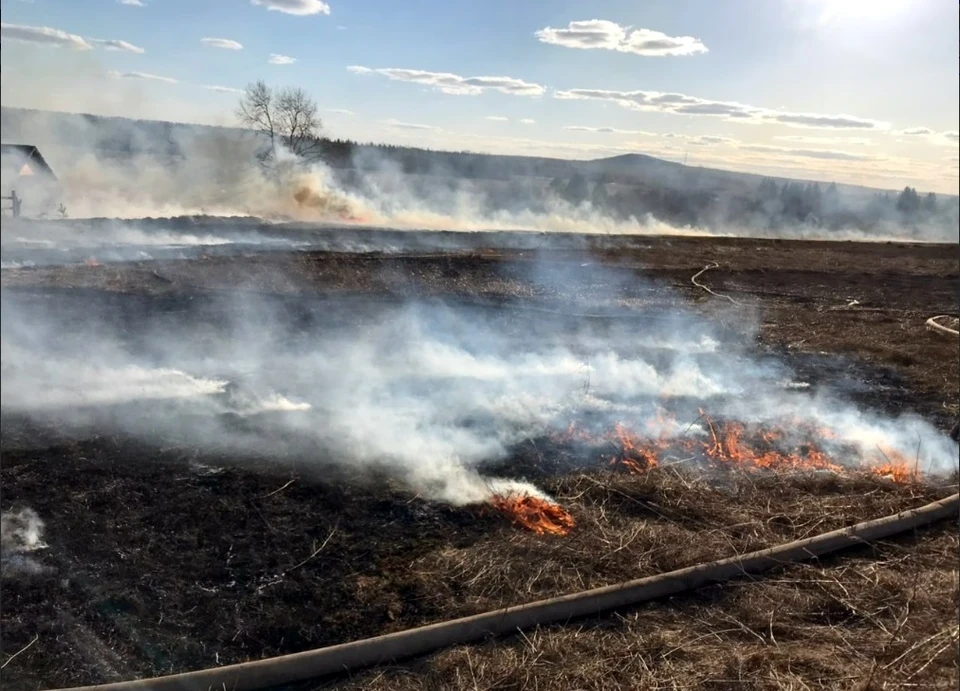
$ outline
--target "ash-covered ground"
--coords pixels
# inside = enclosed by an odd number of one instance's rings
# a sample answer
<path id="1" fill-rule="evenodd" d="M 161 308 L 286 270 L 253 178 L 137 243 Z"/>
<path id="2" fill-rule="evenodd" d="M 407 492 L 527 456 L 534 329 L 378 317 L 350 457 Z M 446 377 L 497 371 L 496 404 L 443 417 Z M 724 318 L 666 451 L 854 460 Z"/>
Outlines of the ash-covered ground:
<path id="1" fill-rule="evenodd" d="M 258 224 L 254 232 L 277 243 L 268 252 L 245 241 L 209 242 L 210 226 L 198 219 L 194 243 L 103 240 L 110 223 L 90 224 L 68 243 L 33 248 L 3 240 L 3 509 L 5 513 L 3 639 L 5 659 L 37 639 L 2 670 L 9 688 L 52 687 L 174 672 L 297 651 L 644 575 L 848 524 L 955 491 L 956 446 L 945 436 L 959 412 L 956 343 L 922 328 L 927 316 L 957 312 L 958 264 L 953 247 L 880 243 L 835 243 L 717 238 L 609 237 L 311 229 L 309 241 L 292 251 L 290 226 L 278 235 Z M 786 649 L 762 666 L 766 681 L 795 667 L 813 688 L 861 687 L 876 659 L 904 680 L 955 681 L 956 655 L 940 652 L 923 671 L 897 657 L 947 627 L 956 590 L 947 560 L 956 557 L 956 540 L 935 528 L 913 546 L 932 590 L 922 597 L 889 586 L 876 630 L 829 608 L 862 608 L 837 592 L 811 594 L 812 583 L 797 586 L 804 595 L 783 617 L 804 622 L 761 634 Z M 611 466 L 608 443 L 570 444 L 568 426 L 600 431 L 622 423 L 644 437 L 710 433 L 702 414 L 788 428 L 799 421 L 841 436 L 843 445 L 822 444 L 849 473 L 723 473 L 704 465 L 631 474 Z M 725 665 L 759 643 L 721 623 L 726 610 L 752 631 L 765 612 L 716 593 L 664 605 L 700 615 L 717 634 L 679 652 L 665 642 L 646 663 L 655 679 L 689 668 L 704 684 L 730 674 Z M 503 486 L 542 492 L 570 511 L 577 525 L 564 537 L 524 533 L 485 501 Z M 557 687 L 562 663 L 524 662 L 510 643 L 483 651 L 490 677 L 512 688 Z M 893 453 L 914 461 L 924 481 L 895 482 L 860 467 Z M 839 624 L 855 648 L 810 666 L 811 641 Z M 593 666 L 575 679 L 580 688 L 602 688 L 603 679 L 641 679 L 639 668 Z M 442 655 L 420 670 L 439 689 L 461 684 Z M 903 605 L 922 613 L 883 646 L 883 634 Z M 590 657 L 596 634 L 570 644 L 569 674 Z M 414 689 L 401 671 L 375 683 Z M 163 220 L 132 225 L 155 239 Z M 830 685 L 843 667 L 852 681 Z M 864 603 L 882 595 L 864 589 Z"/>

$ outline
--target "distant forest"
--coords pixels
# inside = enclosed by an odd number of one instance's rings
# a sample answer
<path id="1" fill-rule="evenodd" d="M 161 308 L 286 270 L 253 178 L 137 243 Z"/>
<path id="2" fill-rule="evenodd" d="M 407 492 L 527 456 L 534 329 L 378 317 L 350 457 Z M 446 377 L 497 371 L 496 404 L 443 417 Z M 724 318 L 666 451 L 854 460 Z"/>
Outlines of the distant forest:
<path id="1" fill-rule="evenodd" d="M 807 226 L 823 229 L 875 231 L 894 227 L 918 236 L 932 231 L 950 238 L 960 233 L 960 199 L 955 196 L 939 196 L 907 187 L 895 193 L 854 186 L 769 178 L 748 174 L 689 166 L 639 154 L 584 161 L 443 151 L 322 138 L 315 149 L 345 187 L 361 187 L 366 174 L 385 170 L 412 178 L 428 177 L 410 185 L 429 198 L 431 189 L 450 188 L 460 181 L 473 181 L 471 190 L 482 193 L 487 210 L 527 208 L 532 211 L 546 210 L 559 201 L 574 206 L 590 204 L 595 211 L 619 221 L 649 215 L 673 225 L 776 230 L 783 227 Z M 34 143 L 42 148 L 47 141 L 95 150 L 99 155 L 119 159 L 145 154 L 173 165 L 211 147 L 198 144 L 203 140 L 249 138 L 258 136 L 242 129 L 3 108 L 0 117 L 4 143 Z"/>

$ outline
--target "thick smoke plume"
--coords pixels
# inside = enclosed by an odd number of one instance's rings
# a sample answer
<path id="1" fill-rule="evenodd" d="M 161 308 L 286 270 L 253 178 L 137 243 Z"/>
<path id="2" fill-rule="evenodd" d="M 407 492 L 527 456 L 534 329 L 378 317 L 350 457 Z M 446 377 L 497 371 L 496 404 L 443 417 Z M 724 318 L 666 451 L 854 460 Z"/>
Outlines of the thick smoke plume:
<path id="1" fill-rule="evenodd" d="M 839 461 L 855 465 L 883 453 L 916 460 L 920 472 L 948 471 L 956 467 L 956 449 L 948 438 L 914 415 L 895 419 L 863 411 L 837 393 L 817 387 L 805 388 L 784 365 L 754 352 L 746 340 L 684 311 L 617 318 L 602 326 L 585 326 L 460 305 L 413 302 L 402 306 L 320 303 L 308 308 L 314 322 L 306 325 L 289 307 L 250 297 L 227 298 L 214 311 L 227 317 L 217 324 L 185 314 L 143 314 L 135 324 L 98 308 L 95 302 L 41 301 L 3 291 L 2 404 L 4 414 L 18 413 L 53 421 L 64 428 L 104 427 L 160 445 L 183 444 L 212 451 L 228 449 L 242 463 L 266 455 L 291 457 L 307 467 L 375 468 L 386 472 L 425 497 L 454 504 L 476 503 L 507 489 L 538 492 L 532 485 L 489 476 L 484 467 L 507 458 L 518 444 L 562 432 L 573 420 L 600 429 L 621 424 L 649 438 L 709 434 L 700 411 L 715 411 L 743 421 L 829 430 L 823 446 L 837 445 Z M 536 281 L 565 282 L 555 268 L 545 265 L 533 269 Z"/>
<path id="2" fill-rule="evenodd" d="M 272 221 L 345 222 L 399 228 L 459 230 L 519 230 L 614 234 L 716 234 L 841 239 L 905 239 L 947 241 L 960 238 L 955 199 L 940 200 L 938 213 L 919 211 L 908 219 L 890 204 L 862 190 L 818 199 L 817 206 L 836 221 L 828 228 L 815 213 L 794 214 L 810 200 L 803 194 L 772 193 L 758 181 L 728 183 L 721 173 L 712 183 L 700 179 L 698 171 L 659 161 L 637 181 L 600 161 L 581 163 L 577 169 L 561 161 L 512 163 L 508 157 L 480 157 L 408 150 L 396 151 L 366 146 L 336 158 L 333 169 L 320 161 L 304 162 L 282 151 L 267 165 L 261 165 L 264 143 L 257 135 L 242 130 L 43 113 L 19 116 L 5 109 L 3 140 L 38 144 L 61 180 L 64 212 L 72 218 L 133 218 L 208 215 L 229 217 L 252 216 Z M 737 202 L 724 190 L 743 189 L 745 184 L 758 188 Z M 870 229 L 862 229 L 852 219 L 870 217 Z M 56 216 L 56 209 L 46 209 L 47 216 Z"/>

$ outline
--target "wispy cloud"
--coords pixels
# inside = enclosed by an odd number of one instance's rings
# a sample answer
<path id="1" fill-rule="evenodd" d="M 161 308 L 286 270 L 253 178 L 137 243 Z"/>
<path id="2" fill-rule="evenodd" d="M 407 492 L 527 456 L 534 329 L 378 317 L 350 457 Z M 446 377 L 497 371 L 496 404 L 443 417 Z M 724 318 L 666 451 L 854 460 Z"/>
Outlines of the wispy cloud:
<path id="1" fill-rule="evenodd" d="M 848 115 L 828 115 L 808 113 L 790 113 L 773 111 L 766 113 L 761 116 L 764 120 L 770 120 L 789 125 L 802 127 L 815 128 L 860 129 L 884 129 L 888 125 L 880 122 Z"/>
<path id="2" fill-rule="evenodd" d="M 691 145 L 706 146 L 737 143 L 737 139 L 729 137 L 716 135 L 701 135 L 690 140 Z"/>
<path id="3" fill-rule="evenodd" d="M 141 7 L 145 7 L 147 3 L 145 3 L 140 0 L 117 0 L 118 4 L 129 6 Z"/>
<path id="4" fill-rule="evenodd" d="M 207 46 L 215 48 L 233 50 L 242 50 L 243 48 L 242 44 L 234 40 L 222 38 L 216 38 L 206 37 L 200 39 L 200 42 Z"/>
<path id="5" fill-rule="evenodd" d="M 113 50 L 141 54 L 145 52 L 143 48 L 137 46 L 121 40 L 110 40 L 88 39 L 90 43 L 96 46 L 102 47 L 108 50 Z"/>
<path id="6" fill-rule="evenodd" d="M 296 62 L 296 58 L 280 54 L 271 54 L 267 62 L 274 65 L 287 65 L 292 64 Z"/>
<path id="7" fill-rule="evenodd" d="M 895 131 L 893 134 L 907 136 L 917 136 L 934 134 L 932 129 L 925 127 L 914 127 Z"/>
<path id="8" fill-rule="evenodd" d="M 509 118 L 502 116 L 486 116 L 485 119 L 490 121 L 501 122 L 508 122 Z"/>
<path id="9" fill-rule="evenodd" d="M 346 109 L 329 108 L 324 111 L 335 114 L 348 115 L 354 115 L 354 111 Z"/>
<path id="10" fill-rule="evenodd" d="M 575 49 L 602 49 L 653 57 L 694 55 L 708 52 L 707 47 L 698 39 L 688 36 L 671 37 L 661 32 L 643 28 L 635 29 L 606 20 L 594 19 L 582 21 L 571 21 L 566 28 L 545 27 L 534 34 L 541 42 Z"/>
<path id="11" fill-rule="evenodd" d="M 597 127 L 571 125 L 562 127 L 563 130 L 571 131 L 595 133 L 624 135 L 641 136 L 657 136 L 652 133 L 646 131 L 622 129 L 611 127 Z"/>
<path id="12" fill-rule="evenodd" d="M 93 48 L 83 37 L 52 28 L 10 24 L 3 21 L 0 25 L 0 37 L 5 40 L 10 40 L 59 47 L 68 47 L 81 50 L 89 50 Z"/>
<path id="13" fill-rule="evenodd" d="M 711 116 L 743 122 L 775 122 L 789 126 L 807 128 L 872 130 L 888 128 L 888 124 L 877 121 L 848 115 L 833 115 L 777 111 L 741 103 L 710 100 L 678 93 L 645 91 L 622 91 L 591 89 L 572 89 L 553 92 L 555 98 L 570 100 L 596 100 L 612 102 L 627 109 L 696 116 Z"/>
<path id="14" fill-rule="evenodd" d="M 347 66 L 348 71 L 358 74 L 379 74 L 392 80 L 415 83 L 434 88 L 446 94 L 459 95 L 476 95 L 490 89 L 513 95 L 536 96 L 542 95 L 546 90 L 543 86 L 512 77 L 494 76 L 463 77 L 455 74 L 396 68 L 379 68 L 375 69 L 357 65 Z"/>
<path id="15" fill-rule="evenodd" d="M 536 124 L 536 120 L 529 118 L 522 118 L 518 121 L 522 124 L 530 125 L 535 124 Z"/>
<path id="16" fill-rule="evenodd" d="M 424 124 L 403 122 L 393 119 L 383 121 L 383 123 L 393 128 L 415 130 L 442 131 L 439 127 Z"/>
<path id="17" fill-rule="evenodd" d="M 945 132 L 941 132 L 940 136 L 950 142 L 955 144 L 960 142 L 960 132 L 954 131 L 949 131 Z"/>
<path id="18" fill-rule="evenodd" d="M 125 72 L 111 71 L 107 73 L 110 77 L 117 78 L 132 79 L 156 81 L 171 84 L 178 84 L 178 79 L 141 72 Z"/>
<path id="19" fill-rule="evenodd" d="M 869 161 L 880 160 L 875 156 L 848 152 L 836 150 L 792 148 L 764 145 L 751 145 L 743 144 L 739 148 L 746 151 L 761 152 L 767 152 L 799 157 L 845 161 Z"/>
<path id="20" fill-rule="evenodd" d="M 331 10 L 328 4 L 319 0 L 251 0 L 252 5 L 264 7 L 269 10 L 292 15 L 303 16 L 316 15 L 318 14 L 329 15 Z"/>
<path id="21" fill-rule="evenodd" d="M 211 91 L 223 93 L 243 93 L 243 90 L 241 89 L 230 87 L 215 85 L 204 85 L 203 88 Z"/>
<path id="22" fill-rule="evenodd" d="M 144 53 L 143 49 L 128 42 L 120 40 L 110 40 L 87 38 L 49 27 L 12 24 L 0 21 L 0 39 L 9 40 L 49 47 L 63 47 L 78 50 L 90 50 L 97 47 L 134 53 Z"/>
<path id="23" fill-rule="evenodd" d="M 801 143 L 801 144 L 834 145 L 846 145 L 873 146 L 876 142 L 864 138 L 839 136 L 835 137 L 825 136 L 795 135 L 780 135 L 773 137 L 773 140 Z"/>

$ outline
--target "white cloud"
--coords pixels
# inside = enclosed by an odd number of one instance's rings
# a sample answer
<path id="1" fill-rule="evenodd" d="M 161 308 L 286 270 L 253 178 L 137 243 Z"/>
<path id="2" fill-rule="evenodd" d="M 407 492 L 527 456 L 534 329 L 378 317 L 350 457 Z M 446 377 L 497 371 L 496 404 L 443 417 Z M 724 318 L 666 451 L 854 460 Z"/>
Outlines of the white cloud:
<path id="1" fill-rule="evenodd" d="M 71 34 L 55 28 L 10 24 L 0 21 L 0 38 L 4 39 L 57 47 L 67 47 L 80 50 L 92 50 L 92 45 L 79 35 Z"/>
<path id="2" fill-rule="evenodd" d="M 491 76 L 464 77 L 455 74 L 396 68 L 385 68 L 373 69 L 361 66 L 351 65 L 346 70 L 359 74 L 376 73 L 387 77 L 392 80 L 416 83 L 434 88 L 446 94 L 461 95 L 472 95 L 479 94 L 486 90 L 494 90 L 513 95 L 538 96 L 546 92 L 543 86 L 511 77 Z"/>
<path id="3" fill-rule="evenodd" d="M 235 88 L 216 85 L 204 85 L 203 88 L 211 91 L 223 93 L 242 93 L 245 92 L 241 89 Z"/>
<path id="4" fill-rule="evenodd" d="M 89 39 L 89 42 L 94 45 L 100 46 L 108 50 L 113 50 L 141 54 L 145 52 L 143 48 L 137 46 L 121 40 L 111 40 Z"/>
<path id="5" fill-rule="evenodd" d="M 602 49 L 628 53 L 644 56 L 685 56 L 706 53 L 709 49 L 699 40 L 689 36 L 671 37 L 661 32 L 643 28 L 635 29 L 605 20 L 594 19 L 582 21 L 571 21 L 566 29 L 547 27 L 538 31 L 534 34 L 541 42 L 570 48 L 585 49 Z"/>
<path id="6" fill-rule="evenodd" d="M 0 22 L 0 39 L 15 41 L 50 47 L 64 47 L 79 50 L 90 50 L 97 47 L 134 53 L 144 53 L 143 49 L 125 41 L 87 38 L 50 27 L 11 24 L 4 22 Z"/>
<path id="7" fill-rule="evenodd" d="M 287 65 L 292 64 L 296 62 L 296 58 L 291 57 L 280 54 L 271 54 L 267 62 L 274 65 Z"/>
<path id="8" fill-rule="evenodd" d="M 529 118 L 523 118 L 518 121 L 522 124 L 531 125 L 536 123 L 536 120 Z"/>
<path id="9" fill-rule="evenodd" d="M 222 38 L 214 38 L 206 37 L 200 39 L 200 42 L 210 47 L 232 50 L 242 50 L 243 48 L 242 44 L 234 40 Z"/>
<path id="10" fill-rule="evenodd" d="M 330 6 L 326 3 L 319 0 L 251 0 L 252 5 L 264 7 L 271 11 L 300 16 L 305 16 L 321 14 L 330 15 Z"/>
<path id="11" fill-rule="evenodd" d="M 506 117 L 500 116 L 486 116 L 485 119 L 490 121 L 503 122 L 507 122 L 510 120 Z"/>
<path id="12" fill-rule="evenodd" d="M 141 7 L 145 7 L 147 5 L 140 0 L 117 0 L 118 4 L 129 6 Z"/>
<path id="13" fill-rule="evenodd" d="M 812 113 L 797 113 L 778 111 L 734 102 L 716 101 L 677 93 L 645 91 L 622 91 L 591 89 L 573 89 L 554 92 L 554 98 L 570 100 L 597 100 L 613 102 L 627 109 L 686 115 L 713 116 L 740 122 L 759 123 L 766 122 L 804 128 L 878 130 L 888 128 L 887 123 L 846 115 L 828 115 Z"/>
<path id="14" fill-rule="evenodd" d="M 813 128 L 862 129 L 886 129 L 889 125 L 880 122 L 848 115 L 829 115 L 806 113 L 794 113 L 774 111 L 765 113 L 762 117 L 766 120 L 770 120 L 793 126 Z"/>
<path id="15" fill-rule="evenodd" d="M 880 160 L 878 157 L 864 154 L 860 154 L 836 150 L 812 149 L 792 148 L 764 145 L 749 145 L 743 144 L 739 148 L 746 151 L 774 153 L 800 157 L 844 161 L 871 161 Z"/>
<path id="16" fill-rule="evenodd" d="M 157 81 L 172 84 L 177 84 L 178 80 L 172 78 L 141 72 L 123 72 L 111 71 L 106 74 L 114 78 L 135 79 Z"/>
<path id="17" fill-rule="evenodd" d="M 960 142 L 960 132 L 954 131 L 947 131 L 940 133 L 940 136 L 950 142 L 955 144 Z"/>
<path id="18" fill-rule="evenodd" d="M 344 115 L 354 115 L 354 112 L 352 110 L 344 109 L 329 108 L 324 110 L 330 113 Z"/>
<path id="19" fill-rule="evenodd" d="M 571 126 L 564 126 L 562 129 L 569 131 L 574 131 L 595 133 L 612 134 L 640 136 L 658 136 L 650 132 L 635 130 L 629 130 L 610 127 Z"/>
<path id="20" fill-rule="evenodd" d="M 716 135 L 703 135 L 694 138 L 689 142 L 694 145 L 705 146 L 725 144 L 737 143 L 738 140 L 729 137 Z"/>
<path id="21" fill-rule="evenodd" d="M 401 129 L 421 130 L 438 131 L 442 131 L 441 128 L 435 126 L 423 124 L 403 122 L 393 119 L 383 121 L 383 123 L 391 127 Z"/>
<path id="22" fill-rule="evenodd" d="M 872 146 L 876 143 L 866 138 L 837 136 L 839 137 L 821 136 L 795 135 L 782 135 L 772 137 L 776 140 L 808 144 L 845 145 L 851 145 Z"/>
<path id="23" fill-rule="evenodd" d="M 892 133 L 896 135 L 913 136 L 928 135 L 933 134 L 933 130 L 926 127 L 914 127 L 895 131 Z"/>

